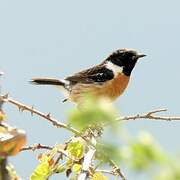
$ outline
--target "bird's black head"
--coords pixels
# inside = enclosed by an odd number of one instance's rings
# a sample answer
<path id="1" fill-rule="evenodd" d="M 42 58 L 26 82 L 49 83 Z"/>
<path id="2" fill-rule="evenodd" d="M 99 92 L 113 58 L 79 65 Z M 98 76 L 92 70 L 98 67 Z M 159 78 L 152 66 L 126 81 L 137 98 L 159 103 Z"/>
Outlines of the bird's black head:
<path id="1" fill-rule="evenodd" d="M 131 73 L 138 59 L 143 57 L 146 55 L 142 54 L 138 54 L 135 50 L 127 49 L 120 49 L 114 52 L 105 60 L 107 62 L 108 61 L 114 64 L 115 65 L 119 66 L 123 68 L 123 73 L 128 76 L 130 76 Z"/>

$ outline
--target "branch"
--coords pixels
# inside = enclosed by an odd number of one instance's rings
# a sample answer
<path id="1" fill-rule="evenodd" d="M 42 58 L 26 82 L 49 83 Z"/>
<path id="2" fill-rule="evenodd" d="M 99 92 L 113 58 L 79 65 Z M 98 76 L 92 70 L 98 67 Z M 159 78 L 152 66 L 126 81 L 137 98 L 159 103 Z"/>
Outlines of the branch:
<path id="1" fill-rule="evenodd" d="M 90 143 L 90 148 L 88 152 L 85 156 L 85 159 L 83 165 L 82 171 L 85 171 L 81 173 L 80 176 L 79 180 L 81 180 L 81 177 L 84 177 L 85 180 L 89 172 L 88 170 L 91 165 L 91 161 L 95 153 L 95 144 L 97 143 L 89 142 L 88 140 L 81 136 L 80 132 L 73 128 L 63 123 L 60 123 L 59 121 L 52 117 L 48 114 L 43 113 L 37 110 L 33 107 L 31 107 L 19 102 L 8 97 L 8 95 L 4 95 L 6 96 L 0 96 L 0 100 L 4 102 L 8 102 L 14 105 L 19 108 L 20 111 L 22 111 L 26 110 L 30 112 L 31 112 L 32 115 L 35 114 L 41 117 L 42 117 L 50 122 L 55 126 L 59 128 L 63 128 L 70 131 L 86 140 Z M 52 149 L 52 147 L 44 146 L 40 144 L 36 145 L 23 148 L 22 151 L 27 150 L 47 149 Z M 114 168 L 115 166 L 117 171 L 118 170 L 121 173 L 117 173 L 122 177 L 124 177 L 121 172 L 120 169 L 111 162 L 111 166 L 112 164 Z M 67 157 L 75 161 L 75 160 L 63 152 L 60 153 L 64 154 Z"/>
<path id="2" fill-rule="evenodd" d="M 55 126 L 59 128 L 63 128 L 77 135 L 80 135 L 80 132 L 73 128 L 65 124 L 60 122 L 56 119 L 52 117 L 51 117 L 50 113 L 46 114 L 39 111 L 34 108 L 33 106 L 31 107 L 17 101 L 8 97 L 8 95 L 3 95 L 5 96 L 0 96 L 0 100 L 4 102 L 8 102 L 14 105 L 19 108 L 20 111 L 22 111 L 26 110 L 30 112 L 31 112 L 32 115 L 35 114 L 41 117 L 42 117 L 47 120 L 53 124 L 53 126 Z"/>
<path id="3" fill-rule="evenodd" d="M 50 113 L 48 114 L 43 113 L 37 110 L 33 107 L 28 106 L 21 103 L 8 97 L 7 95 L 3 96 L 0 96 L 0 101 L 4 102 L 8 102 L 14 105 L 19 108 L 20 111 L 28 110 L 32 115 L 35 114 L 45 119 L 50 122 L 55 126 L 59 128 L 63 128 L 81 137 L 89 143 L 89 148 L 88 152 L 84 155 L 84 160 L 82 164 L 82 168 L 81 172 L 78 177 L 78 180 L 85 180 L 89 177 L 89 173 L 94 155 L 96 151 L 95 147 L 96 143 L 96 137 L 92 135 L 91 139 L 89 140 L 82 136 L 80 132 L 73 128 L 65 124 L 60 122 L 56 119 L 52 117 L 51 117 Z M 168 111 L 166 110 L 168 109 L 158 109 L 141 114 L 140 114 L 129 116 L 125 116 L 119 117 L 115 120 L 120 121 L 137 120 L 141 119 L 158 120 L 172 121 L 173 120 L 180 120 L 180 116 L 159 116 L 155 114 Z M 126 179 L 121 170 L 112 160 L 108 160 L 111 167 L 113 167 L 113 171 L 103 171 L 114 175 L 118 175 L 122 180 Z M 25 150 L 48 149 L 51 151 L 52 147 L 46 146 L 39 144 L 23 148 L 22 151 Z M 62 150 L 59 150 L 59 152 L 66 156 L 68 158 L 74 161 L 76 161 L 76 160 L 69 156 L 66 151 Z"/>
<path id="4" fill-rule="evenodd" d="M 41 149 L 52 150 L 53 148 L 53 147 L 45 145 L 43 145 L 39 143 L 37 144 L 36 144 L 22 148 L 21 151 L 33 150 L 31 151 L 33 151 Z M 77 160 L 72 157 L 67 153 L 69 152 L 67 152 L 63 149 L 58 149 L 58 153 L 62 154 L 68 158 L 69 159 L 76 163 L 79 163 L 79 160 Z"/>
<path id="5" fill-rule="evenodd" d="M 159 116 L 155 114 L 161 112 L 165 112 L 168 110 L 166 109 L 155 109 L 157 110 L 153 110 L 143 114 L 139 114 L 130 116 L 125 116 L 119 117 L 115 120 L 120 121 L 136 120 L 140 119 L 138 120 L 142 119 L 157 120 L 163 120 L 167 121 L 180 120 L 180 116 Z"/>
<path id="6" fill-rule="evenodd" d="M 41 149 L 52 150 L 53 148 L 53 147 L 45 145 L 43 145 L 39 143 L 37 144 L 36 144 L 29 146 L 24 147 L 19 151 L 29 151 L 27 150 L 32 151 L 33 151 Z"/>
<path id="7" fill-rule="evenodd" d="M 122 180 L 126 180 L 126 179 L 120 168 L 111 160 L 109 160 L 109 163 L 110 165 L 113 169 L 113 174 L 118 176 L 121 177 Z"/>
<path id="8" fill-rule="evenodd" d="M 7 167 L 7 158 L 1 158 L 0 161 L 0 180 L 10 180 L 10 177 L 6 167 Z"/>
<path id="9" fill-rule="evenodd" d="M 95 173 L 96 172 L 102 173 L 106 174 L 115 175 L 113 171 L 109 170 L 100 169 L 96 169 Z"/>

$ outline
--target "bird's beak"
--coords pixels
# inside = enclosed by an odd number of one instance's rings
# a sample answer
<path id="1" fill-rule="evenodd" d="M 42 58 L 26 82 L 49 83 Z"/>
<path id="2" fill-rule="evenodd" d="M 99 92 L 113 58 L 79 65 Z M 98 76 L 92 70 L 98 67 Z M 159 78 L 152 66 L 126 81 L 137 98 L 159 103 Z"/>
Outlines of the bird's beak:
<path id="1" fill-rule="evenodd" d="M 145 54 L 138 54 L 137 57 L 138 59 L 146 56 Z"/>

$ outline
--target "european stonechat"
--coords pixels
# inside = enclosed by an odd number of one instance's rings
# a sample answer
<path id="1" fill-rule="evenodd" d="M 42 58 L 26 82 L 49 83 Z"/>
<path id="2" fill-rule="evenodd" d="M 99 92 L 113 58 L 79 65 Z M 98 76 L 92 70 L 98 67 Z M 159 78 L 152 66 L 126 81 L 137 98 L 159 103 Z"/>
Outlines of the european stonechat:
<path id="1" fill-rule="evenodd" d="M 107 57 L 103 62 L 95 66 L 85 70 L 79 72 L 67 77 L 63 79 L 45 78 L 33 78 L 31 82 L 34 84 L 43 85 L 51 85 L 58 86 L 66 97 L 67 98 L 63 101 L 70 100 L 77 103 L 83 98 L 85 94 L 91 94 L 97 97 L 106 97 L 110 99 L 110 100 L 114 100 L 122 94 L 126 88 L 128 84 L 130 77 L 132 71 L 136 64 L 138 59 L 143 57 L 147 55 L 137 53 L 137 51 L 129 49 L 119 49 L 114 52 Z"/>

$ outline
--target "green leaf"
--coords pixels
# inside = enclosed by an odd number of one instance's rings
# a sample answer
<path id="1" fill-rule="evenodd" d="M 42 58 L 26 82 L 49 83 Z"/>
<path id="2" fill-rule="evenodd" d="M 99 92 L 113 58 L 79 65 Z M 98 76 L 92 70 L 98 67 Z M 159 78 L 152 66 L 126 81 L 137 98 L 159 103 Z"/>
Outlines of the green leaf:
<path id="1" fill-rule="evenodd" d="M 82 142 L 78 140 L 76 141 L 77 140 L 70 142 L 67 147 L 67 151 L 71 154 L 70 155 L 78 159 L 81 159 L 83 157 L 84 147 Z"/>
<path id="2" fill-rule="evenodd" d="M 66 169 L 71 169 L 74 163 L 71 159 L 68 159 L 66 162 Z"/>
<path id="3" fill-rule="evenodd" d="M 71 180 L 77 180 L 77 175 L 73 175 L 75 176 L 72 176 L 68 179 Z"/>
<path id="4" fill-rule="evenodd" d="M 73 172 L 75 172 L 77 175 L 81 170 L 81 165 L 79 164 L 74 164 L 73 166 L 73 170 L 72 168 Z"/>
<path id="5" fill-rule="evenodd" d="M 40 163 L 36 168 L 30 178 L 30 180 L 45 180 L 52 174 L 52 170 L 49 165 L 48 162 L 42 162 L 44 163 Z"/>
<path id="6" fill-rule="evenodd" d="M 180 178 L 180 167 L 179 163 L 177 164 L 173 161 L 172 163 L 174 164 L 169 164 L 165 165 L 168 167 L 163 167 L 158 175 L 153 178 L 156 180 L 179 180 Z"/>
<path id="7" fill-rule="evenodd" d="M 135 170 L 147 170 L 151 167 L 155 165 L 159 165 L 164 163 L 167 162 L 167 158 L 166 154 L 162 151 L 159 145 L 155 143 L 152 136 L 148 133 L 143 131 L 144 132 L 141 132 L 138 138 L 133 140 L 129 145 L 124 147 L 120 149 L 121 158 L 127 163 Z"/>
<path id="8" fill-rule="evenodd" d="M 56 169 L 55 168 L 55 173 L 61 173 L 65 171 L 65 167 L 61 165 L 58 165 Z"/>
<path id="9" fill-rule="evenodd" d="M 102 174 L 100 173 L 95 173 L 92 178 L 91 180 L 108 180 L 108 178 Z"/>
<path id="10" fill-rule="evenodd" d="M 63 172 L 63 167 L 62 167 L 59 165 L 58 167 L 56 163 L 55 165 L 54 157 L 57 153 L 58 151 L 58 147 L 59 149 L 60 145 L 56 145 L 50 152 L 42 154 L 39 158 L 40 163 L 35 169 L 30 178 L 30 180 L 45 180 L 53 174 L 59 172 Z"/>
<path id="11" fill-rule="evenodd" d="M 103 143 L 103 144 L 98 143 L 96 147 L 96 154 L 95 154 L 97 159 L 101 160 L 103 163 L 107 163 L 109 160 L 110 159 L 118 163 L 121 159 L 120 152 L 116 145 L 111 144 L 107 143 Z"/>
<path id="12" fill-rule="evenodd" d="M 112 124 L 109 122 L 114 122 L 115 118 L 117 117 L 117 113 L 115 109 L 112 104 L 108 100 L 104 99 L 100 99 L 88 98 L 87 99 L 83 104 L 83 108 L 79 109 L 74 109 L 70 114 L 69 119 L 69 123 L 79 129 L 81 129 L 81 130 L 93 125 L 107 123 Z"/>

